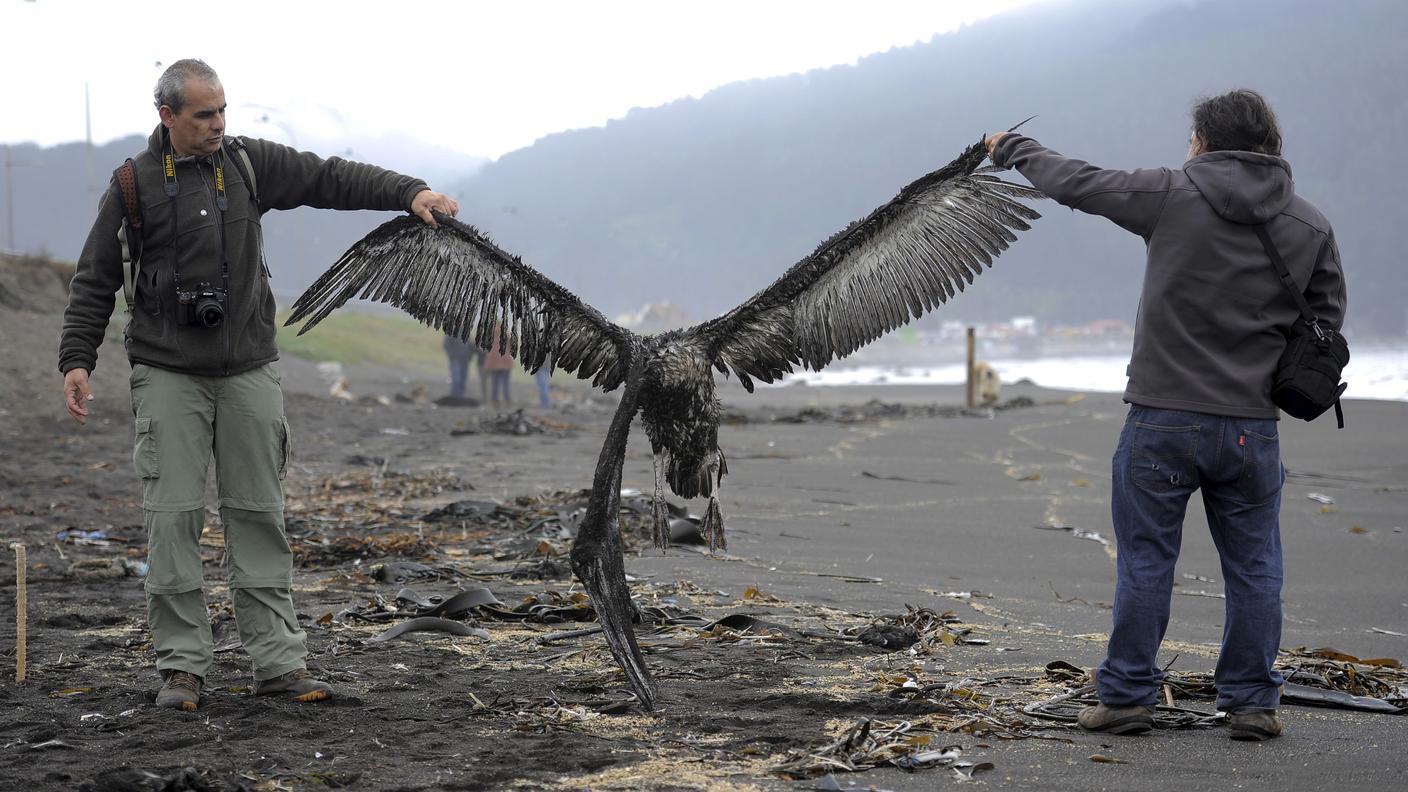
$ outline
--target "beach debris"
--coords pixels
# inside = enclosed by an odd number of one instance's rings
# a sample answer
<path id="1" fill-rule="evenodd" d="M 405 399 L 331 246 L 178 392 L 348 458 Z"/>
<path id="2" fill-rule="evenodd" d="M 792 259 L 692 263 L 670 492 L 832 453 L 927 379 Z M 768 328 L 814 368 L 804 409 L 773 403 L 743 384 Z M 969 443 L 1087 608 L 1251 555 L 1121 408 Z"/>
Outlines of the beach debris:
<path id="1" fill-rule="evenodd" d="M 1408 713 L 1408 673 L 1395 658 L 1363 660 L 1331 648 L 1307 649 L 1302 647 L 1282 653 L 1275 667 L 1286 679 L 1281 698 L 1283 703 L 1394 714 Z M 1213 674 L 1201 672 L 1179 672 L 1165 670 L 1165 702 L 1156 707 L 1154 717 L 1156 728 L 1198 728 L 1220 724 L 1223 720 L 1219 714 L 1170 704 L 1176 692 L 1178 697 L 1211 700 L 1217 696 Z M 1050 699 L 1030 703 L 1023 708 L 1025 714 L 1074 726 L 1079 711 L 1098 702 L 1088 673 L 1067 661 L 1054 661 L 1046 667 L 1046 678 L 1077 687 Z"/>
<path id="2" fill-rule="evenodd" d="M 23 543 L 16 542 L 9 544 L 15 555 L 16 573 L 16 593 L 15 597 L 16 631 L 15 655 L 16 669 L 15 676 L 16 684 L 23 684 L 26 678 L 27 632 L 27 549 Z"/>
<path id="3" fill-rule="evenodd" d="M 66 749 L 73 750 L 78 748 L 76 746 L 58 739 L 50 739 L 28 745 L 28 750 L 39 750 Z"/>
<path id="4" fill-rule="evenodd" d="M 951 481 L 931 479 L 918 479 L 900 476 L 883 475 L 874 473 L 869 471 L 862 471 L 859 475 L 860 477 L 878 480 L 894 481 L 923 484 L 938 485 L 953 485 Z"/>
<path id="5" fill-rule="evenodd" d="M 545 415 L 527 414 L 520 408 L 513 411 L 487 416 L 475 414 L 468 415 L 449 432 L 452 437 L 485 434 L 494 434 L 520 436 L 531 435 L 543 435 L 559 437 L 568 437 L 576 434 L 581 430 L 580 426 Z"/>
<path id="6" fill-rule="evenodd" d="M 862 643 L 891 651 L 907 649 L 920 641 L 918 632 L 914 627 L 888 624 L 873 624 L 857 635 L 857 639 Z"/>
<path id="7" fill-rule="evenodd" d="M 961 600 L 982 599 L 993 599 L 992 594 L 976 590 L 962 591 L 940 591 L 929 589 L 925 589 L 926 593 L 930 593 L 937 596 Z"/>
<path id="8" fill-rule="evenodd" d="M 440 520 L 450 518 L 477 518 L 492 515 L 502 507 L 497 501 L 478 499 L 467 499 L 454 501 L 425 514 L 420 519 L 427 521 Z"/>
<path id="9" fill-rule="evenodd" d="M 112 547 L 114 544 L 123 543 L 121 539 L 112 538 L 107 530 L 99 529 L 92 530 L 70 529 L 63 529 L 55 533 L 56 541 L 73 545 L 81 545 L 104 548 Z"/>
<path id="10" fill-rule="evenodd" d="M 1408 634 L 1401 632 L 1378 627 L 1372 627 L 1367 631 L 1376 634 L 1388 635 L 1402 637 L 1408 636 Z"/>
<path id="11" fill-rule="evenodd" d="M 1087 684 L 1051 698 L 1026 704 L 1022 709 L 1022 713 L 1038 718 L 1061 723 L 1070 728 L 1078 728 L 1076 721 L 1081 710 L 1099 703 L 1094 684 Z M 1156 705 L 1153 717 L 1155 727 L 1162 729 L 1179 729 L 1211 727 L 1220 723 L 1223 719 L 1216 713 L 1169 705 L 1165 703 Z"/>
<path id="12" fill-rule="evenodd" d="M 127 573 L 125 565 L 122 558 L 98 558 L 96 559 L 80 559 L 69 564 L 65 571 L 65 576 L 77 580 L 96 580 L 125 577 Z"/>
<path id="13" fill-rule="evenodd" d="M 463 578 L 465 573 L 452 567 L 405 561 L 394 561 L 372 565 L 370 569 L 371 576 L 374 580 L 393 583 L 403 583 L 415 580 L 431 580 Z"/>
<path id="14" fill-rule="evenodd" d="M 963 782 L 970 782 L 976 780 L 974 777 L 977 773 L 995 769 L 995 764 L 987 761 L 979 762 L 971 762 L 960 760 L 951 766 L 956 781 Z"/>
<path id="15" fill-rule="evenodd" d="M 969 410 L 961 406 L 932 404 L 902 404 L 873 399 L 861 405 L 848 405 L 833 407 L 808 406 L 795 411 L 783 412 L 767 409 L 729 409 L 721 418 L 721 423 L 737 425 L 753 423 L 807 424 L 824 423 L 851 424 L 887 420 L 898 420 L 918 418 L 958 418 L 968 416 L 990 417 L 990 413 L 1035 406 L 1035 402 L 1028 397 L 1018 397 L 982 410 Z"/>
<path id="16" fill-rule="evenodd" d="M 910 771 L 953 765 L 962 754 L 962 747 L 955 745 L 942 745 L 943 730 L 936 729 L 921 720 L 893 722 L 867 719 L 859 721 L 848 727 L 835 739 L 814 747 L 789 751 L 783 762 L 774 768 L 774 772 L 786 778 L 797 779 L 838 772 L 857 772 L 887 765 Z"/>
<path id="17" fill-rule="evenodd" d="M 469 615 L 473 609 L 489 605 L 501 606 L 504 604 L 487 588 L 479 587 L 472 589 L 459 591 L 447 598 L 436 595 L 423 596 L 411 589 L 405 587 L 396 593 L 395 600 L 398 606 L 414 605 L 414 615 L 418 617 L 433 616 L 455 619 Z"/>
<path id="18" fill-rule="evenodd" d="M 1127 761 L 1106 755 L 1097 753 L 1089 756 L 1088 759 L 1092 762 L 1106 764 L 1128 764 Z"/>
<path id="19" fill-rule="evenodd" d="M 1386 700 L 1365 696 L 1358 696 L 1342 691 L 1309 686 L 1288 681 L 1282 686 L 1281 701 L 1288 703 L 1391 714 L 1400 714 L 1408 711 L 1408 707 L 1395 705 Z"/>
<path id="20" fill-rule="evenodd" d="M 444 618 L 426 616 L 415 618 L 402 622 L 371 638 L 365 639 L 369 643 L 377 643 L 389 641 L 413 632 L 442 632 L 457 636 L 469 636 L 489 640 L 491 636 L 485 629 L 468 626 L 462 622 Z"/>
<path id="21" fill-rule="evenodd" d="M 1111 542 L 1099 532 L 1072 525 L 1049 523 L 1032 526 L 1041 530 L 1064 531 L 1069 533 L 1075 538 L 1093 541 L 1110 548 Z"/>
<path id="22" fill-rule="evenodd" d="M 186 767 L 153 770 L 124 766 L 101 771 L 79 789 L 94 792 L 211 792 L 228 788 L 214 769 Z"/>
<path id="23" fill-rule="evenodd" d="M 962 620 L 952 611 L 936 612 L 929 608 L 906 605 L 906 613 L 880 617 L 867 626 L 841 629 L 841 637 L 890 650 L 908 649 L 916 655 L 929 655 L 942 652 L 944 648 L 960 645 L 987 645 L 990 641 L 974 634 L 974 627 L 962 625 Z"/>
<path id="24" fill-rule="evenodd" d="M 1307 495 L 1307 499 L 1326 505 L 1333 505 L 1335 502 L 1335 498 L 1325 494 L 1316 492 L 1312 492 Z"/>
<path id="25" fill-rule="evenodd" d="M 1214 592 L 1203 590 L 1184 590 L 1180 589 L 1175 589 L 1174 593 L 1183 596 L 1203 597 L 1207 598 L 1222 599 L 1226 598 L 1225 594 L 1220 592 Z"/>

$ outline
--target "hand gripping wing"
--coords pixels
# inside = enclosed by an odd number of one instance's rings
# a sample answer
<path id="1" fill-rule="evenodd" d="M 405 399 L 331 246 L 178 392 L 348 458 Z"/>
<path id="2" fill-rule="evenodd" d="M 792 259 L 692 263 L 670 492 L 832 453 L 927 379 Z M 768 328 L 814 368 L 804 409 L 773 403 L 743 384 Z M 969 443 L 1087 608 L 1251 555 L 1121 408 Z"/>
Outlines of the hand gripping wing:
<path id="1" fill-rule="evenodd" d="M 956 160 L 908 185 L 894 199 L 823 243 L 815 252 L 792 267 L 774 283 L 731 312 L 688 331 L 704 339 L 714 366 L 724 373 L 731 369 L 750 392 L 753 378 L 772 383 L 798 364 L 816 371 L 943 303 L 968 283 L 1016 238 L 1012 230 L 1026 230 L 1040 214 L 1015 200 L 1044 197 L 1034 189 L 1000 180 L 988 173 L 996 168 L 977 169 L 987 154 L 981 142 L 968 148 Z"/>
<path id="2" fill-rule="evenodd" d="M 470 226 L 436 212 L 437 230 L 415 216 L 404 216 L 383 224 L 351 247 L 296 302 L 286 326 L 309 318 L 299 332 L 300 336 L 354 296 L 397 306 L 426 324 L 488 350 L 494 342 L 496 326 L 505 329 L 499 336 L 500 351 L 508 352 L 532 373 L 551 357 L 553 368 L 572 372 L 609 392 L 621 384 L 625 375 L 624 352 L 630 334 L 571 293 L 502 250 Z"/>

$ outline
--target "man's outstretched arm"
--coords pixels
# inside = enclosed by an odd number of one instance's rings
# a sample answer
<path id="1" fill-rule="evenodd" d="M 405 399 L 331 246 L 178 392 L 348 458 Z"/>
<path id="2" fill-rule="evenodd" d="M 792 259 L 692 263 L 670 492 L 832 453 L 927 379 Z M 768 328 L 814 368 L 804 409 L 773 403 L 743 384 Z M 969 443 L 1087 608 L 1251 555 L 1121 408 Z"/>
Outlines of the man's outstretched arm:
<path id="1" fill-rule="evenodd" d="M 999 166 L 1015 168 L 1038 189 L 1057 202 L 1074 209 L 1106 217 L 1127 230 L 1147 238 L 1152 234 L 1167 194 L 1171 178 L 1170 172 L 1163 168 L 1128 171 L 1101 168 L 1077 159 L 1066 157 L 1042 146 L 1033 139 L 1020 134 L 1003 132 L 989 136 L 985 141 L 993 163 Z"/>

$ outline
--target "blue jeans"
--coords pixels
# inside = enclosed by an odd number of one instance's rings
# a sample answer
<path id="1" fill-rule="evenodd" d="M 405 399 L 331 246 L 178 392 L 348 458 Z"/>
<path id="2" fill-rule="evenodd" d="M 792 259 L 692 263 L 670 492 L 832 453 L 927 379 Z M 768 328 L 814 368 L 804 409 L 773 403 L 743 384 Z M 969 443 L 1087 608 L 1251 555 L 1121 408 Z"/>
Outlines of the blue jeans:
<path id="1" fill-rule="evenodd" d="M 546 364 L 535 373 L 535 379 L 538 391 L 540 408 L 551 408 L 550 388 L 549 390 L 550 375 Z"/>
<path id="2" fill-rule="evenodd" d="M 1189 496 L 1200 487 L 1212 536 L 1220 556 L 1226 602 L 1221 652 L 1215 670 L 1218 710 L 1276 710 L 1283 677 L 1273 669 L 1280 642 L 1282 618 L 1280 594 L 1283 571 L 1278 515 L 1284 478 L 1275 420 L 1238 418 L 1131 406 L 1113 460 L 1112 514 L 1117 543 L 1117 578 L 1112 630 L 1106 658 L 1097 675 L 1099 699 L 1108 706 L 1154 706 L 1163 676 L 1155 660 L 1168 623 L 1174 571 L 1180 549 L 1183 520 Z"/>
<path id="3" fill-rule="evenodd" d="M 461 398 L 465 397 L 469 362 L 468 358 L 462 358 L 449 357 L 450 379 L 450 396 Z"/>

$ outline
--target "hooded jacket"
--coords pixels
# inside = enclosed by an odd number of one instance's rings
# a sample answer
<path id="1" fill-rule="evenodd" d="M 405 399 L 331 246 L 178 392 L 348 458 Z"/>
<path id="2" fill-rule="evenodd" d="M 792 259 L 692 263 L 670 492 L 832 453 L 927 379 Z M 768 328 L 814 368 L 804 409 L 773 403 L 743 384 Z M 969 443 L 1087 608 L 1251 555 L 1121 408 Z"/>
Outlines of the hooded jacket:
<path id="1" fill-rule="evenodd" d="M 1296 284 L 1319 319 L 1339 331 L 1343 322 L 1346 298 L 1341 264 L 1331 224 L 1312 204 L 1296 194 L 1289 165 L 1279 157 L 1243 151 L 1211 151 L 1187 161 L 1182 169 L 1109 170 L 1058 154 L 1024 135 L 1004 135 L 993 154 L 994 164 L 1016 168 L 1032 185 L 1063 205 L 1109 219 L 1146 240 L 1147 260 L 1124 401 L 1150 407 L 1246 418 L 1279 418 L 1270 396 L 1273 373 L 1286 344 L 1286 334 L 1300 317 L 1294 301 L 1285 291 L 1252 226 L 1265 223 Z"/>
<path id="2" fill-rule="evenodd" d="M 135 296 L 123 337 L 129 361 L 200 376 L 229 376 L 275 361 L 275 302 L 269 284 L 269 272 L 260 259 L 262 212 L 306 206 L 339 209 L 408 210 L 416 193 L 428 188 L 424 182 L 373 166 L 333 157 L 326 159 L 265 140 L 240 139 L 248 150 L 259 200 L 256 206 L 228 140 L 215 156 L 176 158 L 169 182 L 162 168 L 163 152 L 168 145 L 168 130 L 159 125 L 134 160 L 143 225 L 140 270 L 134 283 Z M 124 273 L 117 233 L 125 214 L 120 190 L 114 179 L 100 201 L 97 216 L 76 266 L 60 342 L 59 367 L 63 374 L 74 368 L 93 370 Z M 214 328 L 178 324 L 177 277 L 185 292 L 203 285 L 226 289 L 222 261 L 229 266 L 224 321 Z M 217 189 L 216 167 L 223 175 L 224 200 Z"/>

